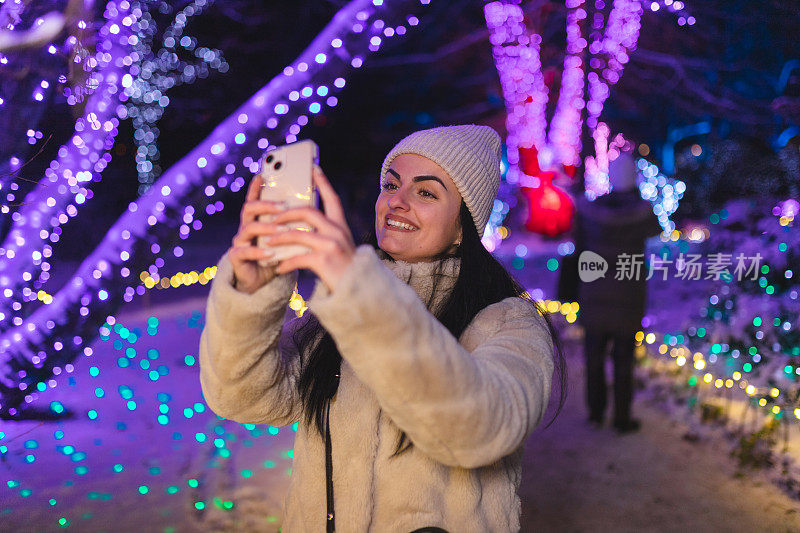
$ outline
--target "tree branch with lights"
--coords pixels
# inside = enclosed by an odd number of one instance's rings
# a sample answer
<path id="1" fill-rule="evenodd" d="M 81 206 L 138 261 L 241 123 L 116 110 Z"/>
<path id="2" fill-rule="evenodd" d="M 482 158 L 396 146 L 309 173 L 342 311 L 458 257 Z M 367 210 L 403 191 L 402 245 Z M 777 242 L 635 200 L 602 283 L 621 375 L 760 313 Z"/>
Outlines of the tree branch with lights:
<path id="1" fill-rule="evenodd" d="M 124 303 L 145 292 L 133 273 L 156 269 L 163 253 L 181 256 L 184 250 L 175 244 L 203 225 L 199 219 L 225 207 L 219 199 L 225 189 L 237 192 L 245 185 L 245 178 L 258 170 L 259 153 L 273 145 L 294 141 L 311 116 L 339 102 L 334 93 L 345 86 L 344 74 L 360 66 L 382 46 L 384 39 L 403 35 L 420 21 L 412 14 L 415 2 L 393 2 L 391 6 L 369 0 L 354 0 L 341 9 L 329 24 L 284 72 L 270 81 L 212 131 L 208 137 L 168 170 L 127 210 L 49 304 L 42 305 L 29 316 L 18 320 L 0 336 L 0 415 L 17 416 L 22 405 L 34 402 L 42 391 L 57 383 L 50 376 L 71 372 L 74 358 L 93 354 L 89 345 L 102 325 L 116 322 L 112 314 Z M 131 4 L 124 0 L 107 4 L 104 37 L 133 25 L 141 17 L 122 7 Z M 38 251 L 41 236 L 28 227 L 14 234 L 22 238 L 12 242 L 14 256 Z M 110 83 L 110 74 L 101 86 L 116 88 L 98 98 L 98 111 L 120 110 L 126 93 Z M 54 215 L 46 200 L 34 203 L 32 218 L 40 235 L 50 221 L 42 212 Z M 76 194 L 67 187 L 79 187 L 76 173 L 53 172 L 51 186 Z M 87 118 L 80 131 L 103 131 L 105 122 Z M 108 52 L 110 61 L 124 65 L 128 48 Z M 81 137 L 64 151 L 76 151 L 72 157 L 82 161 L 80 149 L 87 144 Z M 21 285 L 5 273 L 0 275 L 0 283 Z M 124 73 L 113 71 L 118 82 L 123 84 Z M 76 177 L 74 185 L 67 181 Z"/>

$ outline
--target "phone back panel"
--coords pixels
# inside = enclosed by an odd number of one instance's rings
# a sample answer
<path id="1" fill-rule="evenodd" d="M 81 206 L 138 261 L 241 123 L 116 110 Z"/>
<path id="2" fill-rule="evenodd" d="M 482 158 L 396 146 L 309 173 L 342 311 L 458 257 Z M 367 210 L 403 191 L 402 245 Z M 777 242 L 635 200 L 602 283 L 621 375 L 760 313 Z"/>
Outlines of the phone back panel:
<path id="1" fill-rule="evenodd" d="M 266 200 L 284 202 L 287 208 L 315 205 L 312 177 L 313 165 L 318 162 L 318 148 L 312 140 L 305 140 L 278 147 L 262 155 L 260 173 L 264 181 L 260 198 Z M 269 246 L 276 255 L 260 263 L 266 265 L 275 263 L 292 256 L 308 252 L 308 247 L 297 245 Z M 305 223 L 289 223 L 284 226 L 290 229 L 312 230 Z M 262 215 L 258 220 L 268 222 L 272 219 L 272 215 Z M 263 237 L 259 237 L 258 245 L 267 248 Z"/>

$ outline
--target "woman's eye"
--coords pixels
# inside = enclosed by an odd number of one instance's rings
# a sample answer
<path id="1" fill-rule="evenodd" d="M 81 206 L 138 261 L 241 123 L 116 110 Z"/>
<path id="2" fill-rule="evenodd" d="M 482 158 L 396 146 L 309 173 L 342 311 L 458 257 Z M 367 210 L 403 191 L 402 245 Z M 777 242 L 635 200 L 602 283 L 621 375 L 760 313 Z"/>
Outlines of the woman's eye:
<path id="1" fill-rule="evenodd" d="M 398 187 L 396 185 L 390 182 L 385 182 L 381 185 L 382 189 L 389 190 L 394 190 Z"/>
<path id="2" fill-rule="evenodd" d="M 421 190 L 420 193 L 421 195 L 435 199 L 436 197 L 435 195 L 426 190 Z"/>

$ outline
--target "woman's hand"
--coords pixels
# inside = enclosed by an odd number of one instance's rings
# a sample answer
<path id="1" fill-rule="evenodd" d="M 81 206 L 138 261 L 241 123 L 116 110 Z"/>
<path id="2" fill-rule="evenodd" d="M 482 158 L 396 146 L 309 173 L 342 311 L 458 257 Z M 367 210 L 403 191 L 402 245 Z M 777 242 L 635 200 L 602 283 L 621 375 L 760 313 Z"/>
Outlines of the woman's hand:
<path id="1" fill-rule="evenodd" d="M 279 275 L 301 268 L 312 270 L 326 285 L 332 293 L 342 276 L 351 263 L 356 247 L 338 196 L 319 167 L 314 166 L 313 180 L 319 191 L 321 200 L 324 207 L 324 213 L 314 207 L 305 207 L 284 210 L 275 216 L 271 224 L 285 224 L 291 222 L 304 222 L 312 228 L 311 232 L 294 229 L 289 231 L 273 233 L 266 243 L 270 245 L 299 244 L 309 248 L 310 252 L 282 260 L 274 271 Z"/>
<path id="2" fill-rule="evenodd" d="M 248 187 L 245 202 L 241 211 L 240 224 L 237 234 L 232 238 L 232 246 L 228 251 L 228 257 L 232 264 L 234 272 L 234 287 L 240 291 L 251 294 L 270 281 L 276 274 L 274 266 L 262 267 L 258 262 L 275 254 L 256 245 L 256 238 L 260 236 L 271 235 L 277 231 L 277 227 L 274 223 L 258 222 L 258 216 L 266 214 L 277 214 L 285 210 L 279 203 L 260 200 L 260 192 L 264 182 L 260 175 L 255 175 Z"/>

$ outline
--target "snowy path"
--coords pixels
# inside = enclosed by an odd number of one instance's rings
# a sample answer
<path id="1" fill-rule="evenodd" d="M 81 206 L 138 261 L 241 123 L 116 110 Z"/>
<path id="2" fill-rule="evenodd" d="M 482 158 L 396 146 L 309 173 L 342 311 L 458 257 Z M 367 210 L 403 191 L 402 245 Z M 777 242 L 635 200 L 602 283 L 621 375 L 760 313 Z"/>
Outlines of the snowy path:
<path id="1" fill-rule="evenodd" d="M 714 441 L 690 442 L 683 439 L 686 429 L 679 423 L 670 421 L 661 410 L 642 401 L 634 402 L 634 416 L 643 422 L 640 433 L 619 436 L 607 426 L 598 430 L 590 428 L 585 422 L 582 360 L 576 343 L 568 343 L 570 374 L 570 393 L 563 411 L 550 427 L 537 429 L 527 442 L 520 493 L 523 503 L 522 530 L 571 532 L 640 531 L 674 532 L 697 531 L 762 531 L 779 532 L 800 531 L 800 504 L 786 496 L 761 473 L 753 473 L 745 477 L 737 476 L 734 461 L 728 457 L 728 444 Z"/>

